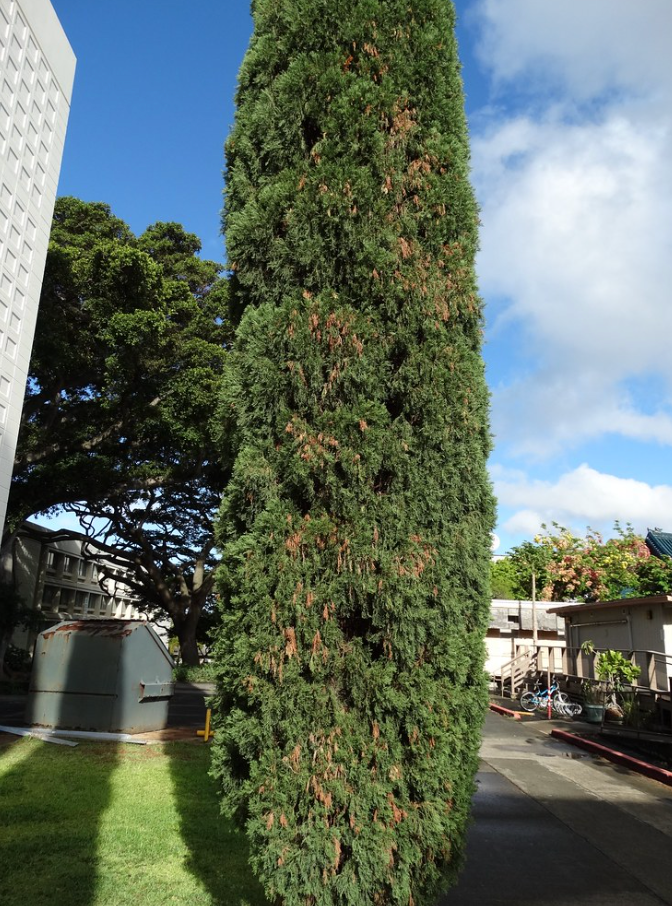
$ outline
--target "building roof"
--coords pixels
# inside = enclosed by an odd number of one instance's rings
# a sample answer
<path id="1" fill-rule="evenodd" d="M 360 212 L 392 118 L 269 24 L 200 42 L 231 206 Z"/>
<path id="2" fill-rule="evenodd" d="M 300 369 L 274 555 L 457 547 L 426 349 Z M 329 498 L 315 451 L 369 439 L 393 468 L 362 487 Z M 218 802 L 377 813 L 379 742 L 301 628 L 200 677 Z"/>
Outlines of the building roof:
<path id="1" fill-rule="evenodd" d="M 546 601 L 535 601 L 519 599 L 507 599 L 501 598 L 497 599 L 493 598 L 490 604 L 494 607 L 515 607 L 532 608 L 533 604 L 538 610 L 546 610 L 553 607 L 556 602 Z"/>
<path id="2" fill-rule="evenodd" d="M 555 613 L 562 616 L 569 616 L 574 613 L 593 611 L 605 610 L 617 607 L 621 608 L 628 607 L 650 606 L 660 604 L 668 604 L 672 605 L 672 595 L 667 594 L 642 597 L 623 598 L 607 601 L 601 601 L 589 603 L 584 603 L 562 604 L 549 610 L 549 613 Z"/>
<path id="3" fill-rule="evenodd" d="M 672 557 L 672 533 L 657 531 L 653 531 L 649 530 L 645 539 L 646 544 L 652 554 L 659 557 L 666 556 Z"/>

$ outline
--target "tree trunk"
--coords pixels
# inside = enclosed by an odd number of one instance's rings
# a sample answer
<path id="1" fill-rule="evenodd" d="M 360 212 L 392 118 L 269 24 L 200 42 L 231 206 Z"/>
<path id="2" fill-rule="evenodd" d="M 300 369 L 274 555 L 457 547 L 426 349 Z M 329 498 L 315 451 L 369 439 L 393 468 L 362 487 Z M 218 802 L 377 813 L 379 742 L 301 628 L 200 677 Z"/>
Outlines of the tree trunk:
<path id="1" fill-rule="evenodd" d="M 202 607 L 191 600 L 184 610 L 181 618 L 173 621 L 180 648 L 180 654 L 181 662 L 188 666 L 198 666 L 200 662 L 197 639 L 197 629 Z"/>
<path id="2" fill-rule="evenodd" d="M 180 656 L 182 663 L 188 666 L 198 666 L 200 662 L 195 630 L 189 627 L 187 629 L 183 629 L 177 633 L 180 647 Z"/>
<path id="3" fill-rule="evenodd" d="M 7 675 L 5 671 L 5 659 L 12 633 L 11 629 L 7 632 L 0 632 L 0 677 Z"/>

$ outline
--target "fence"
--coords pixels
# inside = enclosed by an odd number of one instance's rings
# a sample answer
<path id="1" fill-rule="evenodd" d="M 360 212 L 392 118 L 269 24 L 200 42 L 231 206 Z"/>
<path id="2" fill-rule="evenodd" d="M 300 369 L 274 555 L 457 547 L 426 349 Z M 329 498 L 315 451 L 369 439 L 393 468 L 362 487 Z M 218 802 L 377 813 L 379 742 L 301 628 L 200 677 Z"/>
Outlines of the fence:
<path id="1" fill-rule="evenodd" d="M 515 656 L 501 667 L 501 683 L 503 688 L 506 682 L 511 685 L 512 693 L 520 686 L 526 675 L 535 672 L 556 674 L 582 681 L 596 680 L 596 664 L 598 656 L 604 649 L 596 649 L 588 655 L 579 648 L 571 648 L 561 644 L 548 645 L 534 644 L 526 642 L 515 645 Z M 620 650 L 628 660 L 640 667 L 640 674 L 637 686 L 659 694 L 669 694 L 672 687 L 672 655 L 662 652 L 638 649 Z"/>

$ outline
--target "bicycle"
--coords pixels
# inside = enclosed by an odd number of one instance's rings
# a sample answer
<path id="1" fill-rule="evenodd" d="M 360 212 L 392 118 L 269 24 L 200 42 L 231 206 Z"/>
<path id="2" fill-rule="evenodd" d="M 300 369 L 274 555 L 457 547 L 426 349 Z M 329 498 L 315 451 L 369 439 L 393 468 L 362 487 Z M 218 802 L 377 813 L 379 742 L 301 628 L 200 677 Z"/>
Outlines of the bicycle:
<path id="1" fill-rule="evenodd" d="M 531 712 L 538 710 L 546 710 L 550 707 L 561 716 L 576 716 L 582 712 L 582 706 L 570 700 L 568 694 L 560 690 L 557 681 L 554 677 L 550 687 L 541 690 L 539 680 L 536 681 L 534 691 L 524 691 L 520 697 L 520 704 L 524 711 Z"/>

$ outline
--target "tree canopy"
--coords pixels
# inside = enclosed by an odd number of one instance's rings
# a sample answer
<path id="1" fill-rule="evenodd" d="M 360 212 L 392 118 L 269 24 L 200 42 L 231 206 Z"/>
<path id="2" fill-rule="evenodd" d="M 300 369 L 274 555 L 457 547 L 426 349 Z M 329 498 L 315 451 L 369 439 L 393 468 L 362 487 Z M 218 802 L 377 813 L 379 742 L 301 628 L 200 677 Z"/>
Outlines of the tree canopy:
<path id="1" fill-rule="evenodd" d="M 255 29 L 240 75 L 235 128 L 227 144 L 226 243 L 232 270 L 231 307 L 240 320 L 233 352 L 226 363 L 221 414 L 226 453 L 234 462 L 220 518 L 222 623 L 217 642 L 218 710 L 213 763 L 226 811 L 244 823 L 252 844 L 252 863 L 273 903 L 295 906 L 431 903 L 460 860 L 473 786 L 484 707 L 483 640 L 489 612 L 488 576 L 493 505 L 485 464 L 489 446 L 487 399 L 481 356 L 482 313 L 474 275 L 478 214 L 469 181 L 468 144 L 452 4 L 443 0 L 258 0 L 253 5 Z"/>
<path id="2" fill-rule="evenodd" d="M 139 237 L 103 203 L 90 203 L 66 196 L 56 202 L 8 510 L 8 531 L 15 531 L 27 517 L 61 507 L 106 522 L 100 538 L 136 566 L 139 588 L 148 606 L 160 606 L 172 616 L 179 636 L 192 603 L 196 619 L 204 588 L 210 594 L 213 557 L 213 516 L 226 475 L 212 452 L 213 413 L 227 345 L 226 286 L 221 264 L 199 258 L 200 240 L 177 223 L 154 223 Z M 209 576 L 205 587 L 198 578 L 204 568 Z"/>

